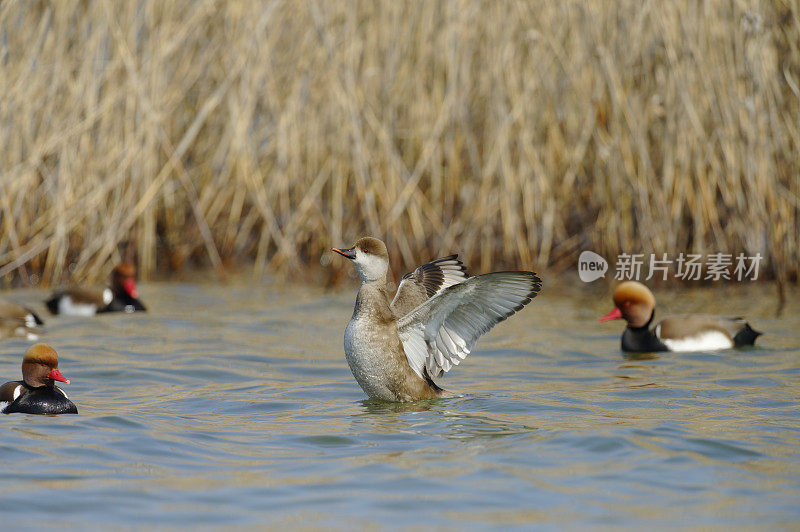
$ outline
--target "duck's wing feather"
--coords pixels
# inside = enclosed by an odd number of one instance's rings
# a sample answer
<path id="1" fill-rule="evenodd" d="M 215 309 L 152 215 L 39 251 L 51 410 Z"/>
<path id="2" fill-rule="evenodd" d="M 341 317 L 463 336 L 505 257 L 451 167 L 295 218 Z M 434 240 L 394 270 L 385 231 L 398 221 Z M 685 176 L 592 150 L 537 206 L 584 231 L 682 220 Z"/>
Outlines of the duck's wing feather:
<path id="1" fill-rule="evenodd" d="M 473 277 L 444 289 L 398 320 L 398 333 L 410 365 L 415 372 L 422 377 L 424 367 L 431 376 L 439 376 L 461 362 L 471 351 L 479 338 L 497 324 L 524 307 L 537 295 L 541 288 L 541 279 L 533 272 L 519 271 L 515 272 L 496 272 Z"/>
<path id="2" fill-rule="evenodd" d="M 6 406 L 18 398 L 23 388 L 21 381 L 10 381 L 12 382 L 7 382 L 0 386 L 0 403 L 6 403 L 5 407 Z"/>
<path id="3" fill-rule="evenodd" d="M 57 300 L 63 297 L 68 297 L 76 304 L 94 304 L 99 308 L 109 303 L 112 295 L 110 289 L 96 289 L 80 287 L 71 287 L 54 292 L 51 300 Z"/>
<path id="4" fill-rule="evenodd" d="M 740 317 L 733 318 L 720 316 L 695 314 L 690 314 L 665 317 L 657 326 L 656 333 L 659 338 L 667 340 L 679 340 L 699 337 L 705 334 L 716 333 L 721 333 L 736 345 L 752 344 L 761 333 L 752 329 L 745 319 Z"/>
<path id="5" fill-rule="evenodd" d="M 399 317 L 405 315 L 441 291 L 451 286 L 462 282 L 467 279 L 466 268 L 456 254 L 440 258 L 422 265 L 413 271 L 404 275 L 393 300 L 391 304 L 391 308 L 395 315 Z"/>
<path id="6" fill-rule="evenodd" d="M 736 334 L 746 323 L 744 319 L 740 318 L 730 318 L 711 315 L 692 314 L 666 316 L 659 324 L 658 331 L 658 337 L 666 339 L 679 339 L 698 335 L 708 331 L 717 331 L 727 335 L 732 339 Z"/>

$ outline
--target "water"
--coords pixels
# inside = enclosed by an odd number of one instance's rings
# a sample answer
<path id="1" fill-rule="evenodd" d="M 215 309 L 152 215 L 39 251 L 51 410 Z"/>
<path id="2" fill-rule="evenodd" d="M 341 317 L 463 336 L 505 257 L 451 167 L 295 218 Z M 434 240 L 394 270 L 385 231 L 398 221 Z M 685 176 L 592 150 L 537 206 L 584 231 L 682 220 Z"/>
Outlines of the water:
<path id="1" fill-rule="evenodd" d="M 766 332 L 755 349 L 626 357 L 618 350 L 622 322 L 596 323 L 610 307 L 609 292 L 600 288 L 549 288 L 528 308 L 484 337 L 465 363 L 444 379 L 444 386 L 459 396 L 425 403 L 398 405 L 366 401 L 345 363 L 341 339 L 356 295 L 354 287 L 331 293 L 299 286 L 147 283 L 140 290 L 149 314 L 49 319 L 45 341 L 59 350 L 61 370 L 73 383 L 64 387 L 80 410 L 79 416 L 44 417 L 18 414 L 0 417 L 0 518 L 4 529 L 49 526 L 84 528 L 184 528 L 333 527 L 485 529 L 499 526 L 561 528 L 652 526 L 786 528 L 800 524 L 799 294 L 793 291 L 783 316 L 775 319 L 773 290 L 759 284 L 661 295 L 661 308 L 671 311 L 710 311 L 747 315 L 755 327 Z M 26 340 L 0 342 L 0 377 L 17 380 Z M 45 293 L 31 290 L 10 295 L 35 306 Z"/>

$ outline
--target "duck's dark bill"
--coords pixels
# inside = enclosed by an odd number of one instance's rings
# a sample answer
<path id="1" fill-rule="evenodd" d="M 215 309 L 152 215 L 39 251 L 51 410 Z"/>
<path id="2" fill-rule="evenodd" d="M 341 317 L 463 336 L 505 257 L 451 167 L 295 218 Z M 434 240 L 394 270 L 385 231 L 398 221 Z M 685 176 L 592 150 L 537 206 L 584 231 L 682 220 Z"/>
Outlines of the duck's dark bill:
<path id="1" fill-rule="evenodd" d="M 342 255 L 349 259 L 353 260 L 356 257 L 354 248 L 341 249 L 337 248 L 332 248 L 332 252 L 333 251 Z"/>

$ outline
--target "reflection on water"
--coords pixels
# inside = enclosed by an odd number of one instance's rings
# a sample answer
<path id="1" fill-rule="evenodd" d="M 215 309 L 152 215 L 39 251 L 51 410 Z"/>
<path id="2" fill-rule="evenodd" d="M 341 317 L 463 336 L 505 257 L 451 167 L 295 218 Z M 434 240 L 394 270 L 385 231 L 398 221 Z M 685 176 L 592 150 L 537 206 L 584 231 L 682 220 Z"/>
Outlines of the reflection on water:
<path id="1" fill-rule="evenodd" d="M 530 307 L 480 341 L 477 350 L 443 382 L 453 396 L 409 405 L 366 400 L 350 374 L 342 350 L 343 331 L 352 310 L 354 290 L 328 294 L 303 287 L 152 284 L 141 289 L 153 311 L 143 315 L 48 319 L 46 340 L 59 351 L 61 370 L 73 380 L 65 388 L 82 413 L 77 416 L 43 417 L 20 415 L 2 416 L 0 510 L 5 529 L 15 526 L 145 527 L 317 526 L 478 528 L 486 526 L 543 524 L 556 527 L 677 525 L 721 527 L 782 527 L 800 520 L 800 412 L 796 402 L 800 370 L 797 329 L 800 306 L 792 302 L 780 319 L 755 288 L 695 292 L 659 299 L 666 311 L 745 313 L 764 335 L 755 349 L 704 353 L 623 355 L 619 350 L 619 324 L 597 324 L 608 304 L 608 295 L 574 289 L 545 291 Z M 21 356 L 29 343 L 13 339 L 0 344 L 0 377 L 19 379 Z M 43 293 L 28 290 L 14 295 L 36 306 Z"/>

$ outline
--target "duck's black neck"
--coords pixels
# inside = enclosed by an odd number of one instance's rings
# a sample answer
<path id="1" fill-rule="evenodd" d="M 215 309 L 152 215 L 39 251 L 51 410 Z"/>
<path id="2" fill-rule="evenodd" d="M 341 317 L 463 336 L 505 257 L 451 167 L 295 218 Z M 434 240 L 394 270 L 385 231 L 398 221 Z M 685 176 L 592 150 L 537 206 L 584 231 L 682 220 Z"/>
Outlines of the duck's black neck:
<path id="1" fill-rule="evenodd" d="M 97 311 L 100 313 L 104 312 L 127 311 L 145 311 L 146 309 L 142 303 L 138 299 L 134 298 L 124 291 L 113 291 L 113 299 L 107 306 Z"/>
<path id="2" fill-rule="evenodd" d="M 654 308 L 647 323 L 640 327 L 633 327 L 628 325 L 622 337 L 622 350 L 632 352 L 667 351 L 668 347 L 657 337 L 652 327 L 656 310 Z"/>

